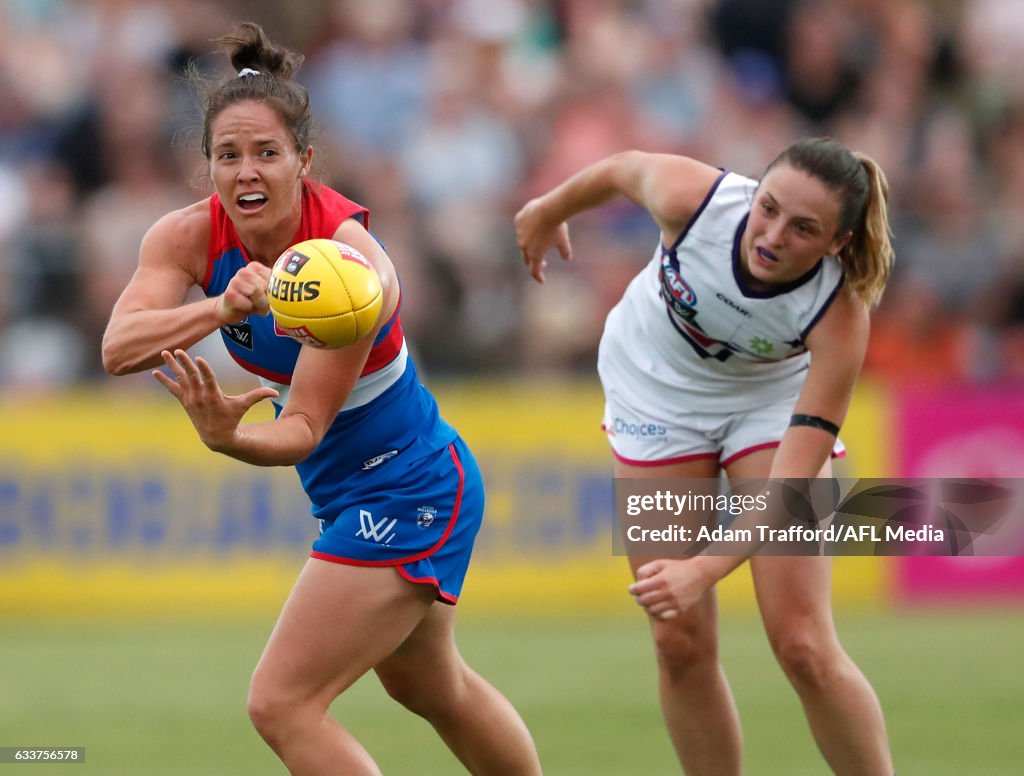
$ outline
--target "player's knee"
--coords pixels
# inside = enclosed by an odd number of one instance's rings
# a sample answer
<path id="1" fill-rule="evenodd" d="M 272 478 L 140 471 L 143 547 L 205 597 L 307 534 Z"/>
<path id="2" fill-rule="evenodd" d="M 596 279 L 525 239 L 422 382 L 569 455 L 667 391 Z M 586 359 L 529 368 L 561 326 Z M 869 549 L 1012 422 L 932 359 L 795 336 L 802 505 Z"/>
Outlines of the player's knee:
<path id="1" fill-rule="evenodd" d="M 654 627 L 654 641 L 656 656 L 660 667 L 671 678 L 681 679 L 694 672 L 704 670 L 717 670 L 718 652 L 717 641 L 712 632 L 691 628 L 679 628 L 667 622 Z"/>
<path id="2" fill-rule="evenodd" d="M 393 670 L 378 673 L 382 685 L 389 696 L 408 710 L 420 716 L 430 720 L 457 706 L 464 678 L 458 675 L 442 677 L 428 671 L 416 670 Z"/>
<path id="3" fill-rule="evenodd" d="M 388 673 L 382 673 L 379 678 L 385 690 L 390 697 L 410 711 L 418 715 L 426 717 L 431 713 L 433 704 L 437 701 L 427 687 L 428 681 L 426 677 L 412 671 L 393 671 Z"/>
<path id="4" fill-rule="evenodd" d="M 247 711 L 251 722 L 259 734 L 272 746 L 289 736 L 289 726 L 299 723 L 300 715 L 296 714 L 296 704 L 275 686 L 262 678 L 257 671 L 250 685 L 247 703 Z"/>
<path id="5" fill-rule="evenodd" d="M 837 650 L 827 639 L 808 630 L 794 629 L 771 637 L 772 648 L 779 663 L 785 673 L 794 684 L 806 687 L 813 687 L 821 685 Z"/>

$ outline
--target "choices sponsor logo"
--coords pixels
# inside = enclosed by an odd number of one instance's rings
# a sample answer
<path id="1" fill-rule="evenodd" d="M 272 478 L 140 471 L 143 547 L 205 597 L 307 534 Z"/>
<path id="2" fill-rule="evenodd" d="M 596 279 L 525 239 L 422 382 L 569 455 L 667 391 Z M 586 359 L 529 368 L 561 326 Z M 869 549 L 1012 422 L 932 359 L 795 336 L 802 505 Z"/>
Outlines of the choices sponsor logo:
<path id="1" fill-rule="evenodd" d="M 667 428 L 663 425 L 651 423 L 635 423 L 616 417 L 611 428 L 609 433 L 615 436 L 625 436 L 637 439 L 648 439 L 652 440 L 665 438 L 667 434 Z"/>

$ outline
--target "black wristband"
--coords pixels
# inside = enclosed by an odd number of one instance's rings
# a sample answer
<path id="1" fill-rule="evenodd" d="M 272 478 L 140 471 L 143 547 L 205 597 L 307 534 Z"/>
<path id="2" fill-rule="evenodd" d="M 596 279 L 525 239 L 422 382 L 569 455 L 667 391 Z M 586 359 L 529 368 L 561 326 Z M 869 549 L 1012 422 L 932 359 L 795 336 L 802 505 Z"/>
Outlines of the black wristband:
<path id="1" fill-rule="evenodd" d="M 834 436 L 838 436 L 840 430 L 839 426 L 828 420 L 818 416 L 803 414 L 793 414 L 789 424 L 791 426 L 806 426 L 822 430 Z"/>

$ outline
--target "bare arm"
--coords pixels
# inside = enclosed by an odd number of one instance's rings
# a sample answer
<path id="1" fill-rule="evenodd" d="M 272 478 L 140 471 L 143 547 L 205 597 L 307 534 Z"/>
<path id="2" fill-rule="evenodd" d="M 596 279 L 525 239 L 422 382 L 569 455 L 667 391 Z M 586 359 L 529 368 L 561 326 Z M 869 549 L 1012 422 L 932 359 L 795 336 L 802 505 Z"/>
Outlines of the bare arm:
<path id="1" fill-rule="evenodd" d="M 354 246 L 369 260 L 380 276 L 384 293 L 384 302 L 379 320 L 371 333 L 349 346 L 336 349 L 319 349 L 303 345 L 295 368 L 287 403 L 276 420 L 240 425 L 244 413 L 259 400 L 277 395 L 273 389 L 259 388 L 237 397 L 226 397 L 216 385 L 216 378 L 208 364 L 201 357 L 193 362 L 183 350 L 164 354 L 164 359 L 178 379 L 172 380 L 158 370 L 153 374 L 183 405 L 204 443 L 213 450 L 251 464 L 266 466 L 294 465 L 305 459 L 321 441 L 350 394 L 366 362 L 375 338 L 398 304 L 399 290 L 393 266 L 383 249 L 361 225 L 350 219 L 340 226 L 333 238 Z"/>
<path id="2" fill-rule="evenodd" d="M 162 217 L 147 233 L 140 248 L 139 266 L 114 307 L 103 338 L 102 353 L 104 368 L 111 374 L 124 375 L 161 365 L 161 351 L 187 348 L 227 323 L 235 322 L 254 312 L 265 312 L 265 276 L 270 271 L 258 265 L 250 265 L 237 273 L 222 296 L 183 305 L 190 287 L 201 284 L 205 272 L 209 235 L 208 202 L 204 201 Z"/>
<path id="3" fill-rule="evenodd" d="M 841 427 L 845 420 L 866 352 L 870 327 L 869 311 L 845 287 L 821 320 L 808 335 L 807 344 L 811 354 L 811 364 L 794 412 L 823 418 Z M 773 460 L 770 478 L 811 478 L 820 476 L 831 455 L 834 437 L 826 431 L 805 426 L 794 426 L 787 430 Z"/>
<path id="4" fill-rule="evenodd" d="M 623 196 L 647 210 L 665 235 L 674 236 L 682 231 L 704 199 L 708 191 L 720 173 L 718 169 L 684 156 L 647 153 L 633 150 L 619 153 L 588 166 L 546 194 L 527 202 L 515 217 L 517 239 L 524 261 L 534 278 L 543 283 L 544 258 L 549 249 L 555 246 L 566 261 L 572 257 L 566 221 L 575 215 L 606 203 L 617 196 Z"/>
<path id="5" fill-rule="evenodd" d="M 869 330 L 868 310 L 845 288 L 808 337 L 807 344 L 811 354 L 811 364 L 793 412 L 820 417 L 840 427 L 845 419 L 866 350 Z M 746 553 L 731 544 L 732 555 L 702 555 L 680 562 L 659 560 L 643 565 L 637 572 L 638 580 L 629 590 L 652 616 L 670 618 L 692 605 L 705 590 L 739 566 L 759 548 L 755 541 Z M 769 475 L 770 479 L 810 479 L 825 473 L 835 439 L 829 432 L 808 426 L 791 426 L 787 430 L 774 457 Z M 759 513 L 739 516 L 731 527 L 737 529 L 750 529 L 753 536 L 759 536 L 757 526 L 765 522 L 765 514 Z"/>

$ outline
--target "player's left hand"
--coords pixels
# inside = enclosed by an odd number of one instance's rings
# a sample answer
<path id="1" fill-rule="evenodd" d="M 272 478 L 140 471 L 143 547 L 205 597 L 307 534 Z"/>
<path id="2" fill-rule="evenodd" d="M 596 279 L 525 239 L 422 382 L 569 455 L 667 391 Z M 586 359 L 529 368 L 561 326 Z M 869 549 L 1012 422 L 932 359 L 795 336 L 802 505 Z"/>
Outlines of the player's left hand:
<path id="1" fill-rule="evenodd" d="M 661 620 L 668 620 L 677 617 L 698 602 L 714 581 L 708 579 L 697 558 L 675 560 L 661 559 L 648 562 L 637 569 L 635 581 L 628 590 L 651 617 Z"/>
<path id="2" fill-rule="evenodd" d="M 198 357 L 194 360 L 183 350 L 179 349 L 172 352 L 164 350 L 161 354 L 174 379 L 158 369 L 151 373 L 182 405 L 196 429 L 201 439 L 212 451 L 224 451 L 230 448 L 242 418 L 251 407 L 261 400 L 278 396 L 278 391 L 268 387 L 259 387 L 240 395 L 229 396 L 223 393 L 212 368 L 204 358 Z"/>

